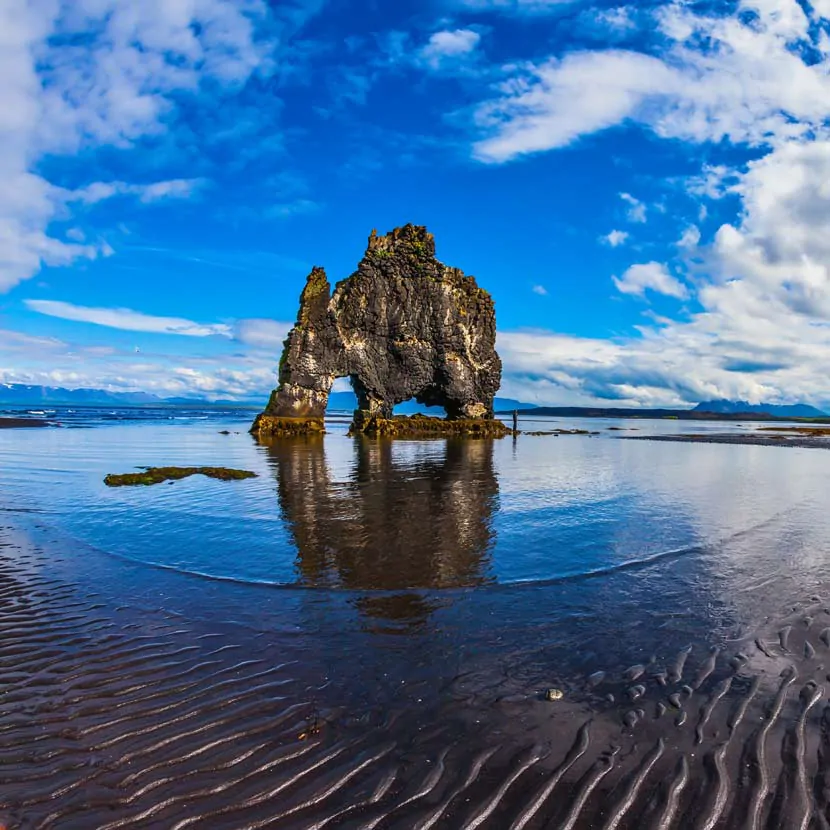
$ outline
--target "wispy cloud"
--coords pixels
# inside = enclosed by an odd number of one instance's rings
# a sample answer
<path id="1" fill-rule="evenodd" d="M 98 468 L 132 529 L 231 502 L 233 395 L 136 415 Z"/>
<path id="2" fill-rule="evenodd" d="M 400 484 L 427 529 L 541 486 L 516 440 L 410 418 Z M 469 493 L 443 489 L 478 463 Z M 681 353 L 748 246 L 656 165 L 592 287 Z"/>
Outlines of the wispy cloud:
<path id="1" fill-rule="evenodd" d="M 525 14 L 529 15 L 550 13 L 556 10 L 579 3 L 582 0 L 457 0 L 457 5 L 468 10 L 496 12 L 507 14 Z"/>
<path id="2" fill-rule="evenodd" d="M 269 351 L 277 357 L 282 351 L 284 341 L 291 327 L 290 323 L 267 319 L 250 318 L 239 321 L 235 327 L 235 337 L 241 342 L 252 347 Z"/>
<path id="3" fill-rule="evenodd" d="M 63 191 L 65 202 L 80 202 L 86 204 L 94 204 L 118 196 L 133 196 L 143 203 L 150 203 L 169 198 L 188 198 L 206 185 L 205 180 L 200 178 L 194 179 L 179 179 L 155 182 L 148 184 L 132 184 L 118 181 L 112 182 L 95 182 L 73 191 Z"/>
<path id="4" fill-rule="evenodd" d="M 532 287 L 532 292 L 540 296 L 547 296 L 548 292 L 546 288 L 542 285 L 537 284 Z"/>
<path id="5" fill-rule="evenodd" d="M 652 54 L 627 50 L 606 50 L 571 53 L 523 68 L 521 76 L 508 79 L 500 88 L 501 95 L 479 109 L 479 124 L 492 134 L 476 145 L 479 158 L 499 162 L 521 155 L 564 146 L 583 136 L 631 120 L 644 124 L 659 136 L 697 142 L 722 140 L 762 145 L 807 135 L 826 121 L 829 83 L 825 60 L 804 59 L 810 51 L 826 56 L 821 27 L 811 28 L 811 21 L 797 0 L 784 0 L 780 3 L 741 3 L 738 10 L 751 8 L 754 16 L 708 15 L 683 2 L 659 5 L 652 19 L 666 45 Z M 753 84 L 735 84 L 734 78 L 753 77 Z"/>
<path id="6" fill-rule="evenodd" d="M 62 319 L 129 331 L 199 337 L 217 336 L 229 337 L 233 336 L 233 328 L 225 324 L 201 324 L 184 318 L 153 316 L 129 309 L 115 308 L 99 308 L 80 306 L 60 301 L 27 299 L 24 304 L 31 310 L 41 314 Z"/>
<path id="7" fill-rule="evenodd" d="M 647 219 L 647 206 L 640 200 L 628 193 L 620 193 L 620 198 L 629 205 L 627 216 L 628 220 L 634 223 L 646 223 Z"/>

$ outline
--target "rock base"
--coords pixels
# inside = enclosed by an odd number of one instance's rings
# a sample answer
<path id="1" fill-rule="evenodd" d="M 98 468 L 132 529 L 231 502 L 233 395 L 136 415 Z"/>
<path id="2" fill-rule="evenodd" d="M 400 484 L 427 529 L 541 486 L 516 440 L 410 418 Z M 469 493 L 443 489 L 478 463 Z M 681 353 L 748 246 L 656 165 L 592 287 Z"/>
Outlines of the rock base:
<path id="1" fill-rule="evenodd" d="M 438 438 L 452 436 L 471 438 L 502 438 L 513 433 L 502 421 L 495 419 L 443 419 L 420 414 L 387 418 L 382 417 L 365 410 L 356 410 L 349 432 L 350 435 L 366 435 L 372 437 L 415 438 Z"/>
<path id="2" fill-rule="evenodd" d="M 256 418 L 250 430 L 251 434 L 260 437 L 283 436 L 287 437 L 298 436 L 319 435 L 325 432 L 324 419 L 308 417 L 291 417 L 273 416 L 266 413 L 261 413 Z"/>

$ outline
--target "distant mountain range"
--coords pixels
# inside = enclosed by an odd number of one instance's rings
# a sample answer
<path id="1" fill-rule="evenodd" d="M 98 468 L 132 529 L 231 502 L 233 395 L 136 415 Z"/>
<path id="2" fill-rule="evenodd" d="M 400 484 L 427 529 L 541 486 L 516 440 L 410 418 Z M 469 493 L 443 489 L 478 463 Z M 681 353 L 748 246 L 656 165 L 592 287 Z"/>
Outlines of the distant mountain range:
<path id="1" fill-rule="evenodd" d="M 692 411 L 701 412 L 707 412 L 723 414 L 765 414 L 783 418 L 810 418 L 827 417 L 826 413 L 812 406 L 804 404 L 778 405 L 763 403 L 754 405 L 744 401 L 734 401 L 723 399 L 701 402 Z"/>
<path id="2" fill-rule="evenodd" d="M 239 401 L 225 400 L 210 401 L 198 398 L 178 397 L 164 398 L 145 392 L 113 392 L 97 389 L 71 389 L 44 386 L 0 383 L 0 405 L 27 406 L 62 405 L 95 406 L 187 406 L 191 407 L 224 406 L 262 408 L 267 401 L 267 394 L 256 400 Z M 328 410 L 354 410 L 357 404 L 354 392 L 331 393 Z M 515 409 L 529 409 L 535 406 L 506 398 L 495 398 L 496 411 L 511 411 Z M 443 414 L 442 409 L 424 407 L 414 401 L 410 401 L 395 408 L 398 413 L 431 412 Z"/>
<path id="3" fill-rule="evenodd" d="M 683 410 L 665 409 L 629 409 L 586 407 L 539 407 L 513 399 L 496 397 L 494 404 L 496 412 L 507 413 L 517 410 L 527 413 L 565 417 L 676 417 L 681 419 L 704 420 L 709 414 L 725 420 L 738 416 L 753 416 L 757 419 L 772 418 L 830 418 L 825 412 L 806 404 L 779 405 L 762 403 L 758 404 L 723 399 L 701 402 L 692 409 Z M 201 398 L 177 397 L 164 398 L 146 392 L 113 392 L 97 389 L 71 389 L 44 386 L 0 383 L 0 405 L 25 406 L 66 405 L 91 406 L 122 406 L 241 407 L 255 409 L 263 407 L 268 399 L 266 395 L 256 399 L 240 401 L 226 400 L 209 401 Z M 327 409 L 352 412 L 357 406 L 356 396 L 350 391 L 331 393 Z M 441 416 L 444 409 L 425 407 L 412 400 L 398 406 L 395 411 L 400 414 L 424 412 Z"/>
<path id="4" fill-rule="evenodd" d="M 27 406 L 62 405 L 95 406 L 233 406 L 256 407 L 262 402 L 222 400 L 210 401 L 198 398 L 178 397 L 163 398 L 150 393 L 138 392 L 113 392 L 97 389 L 71 389 L 33 385 L 0 383 L 0 405 Z"/>

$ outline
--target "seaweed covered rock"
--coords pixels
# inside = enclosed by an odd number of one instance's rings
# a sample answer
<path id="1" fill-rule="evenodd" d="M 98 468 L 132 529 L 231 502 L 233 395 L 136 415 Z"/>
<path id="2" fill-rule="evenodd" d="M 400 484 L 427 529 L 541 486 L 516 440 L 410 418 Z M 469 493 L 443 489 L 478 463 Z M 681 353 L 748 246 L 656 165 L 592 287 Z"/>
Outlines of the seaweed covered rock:
<path id="1" fill-rule="evenodd" d="M 265 410 L 255 421 L 252 431 L 259 434 L 285 434 L 321 431 L 331 386 L 336 378 L 349 377 L 358 399 L 358 413 L 352 430 L 362 431 L 362 425 L 371 423 L 376 433 L 379 420 L 391 419 L 394 405 L 413 398 L 424 405 L 444 407 L 448 421 L 493 419 L 493 400 L 501 382 L 501 362 L 495 350 L 496 326 L 493 298 L 470 277 L 436 260 L 434 237 L 423 227 L 407 225 L 384 236 L 371 233 L 367 250 L 355 273 L 336 285 L 333 293 L 323 268 L 313 268 L 301 296 L 297 322 L 288 337 L 280 363 L 279 383 Z"/>

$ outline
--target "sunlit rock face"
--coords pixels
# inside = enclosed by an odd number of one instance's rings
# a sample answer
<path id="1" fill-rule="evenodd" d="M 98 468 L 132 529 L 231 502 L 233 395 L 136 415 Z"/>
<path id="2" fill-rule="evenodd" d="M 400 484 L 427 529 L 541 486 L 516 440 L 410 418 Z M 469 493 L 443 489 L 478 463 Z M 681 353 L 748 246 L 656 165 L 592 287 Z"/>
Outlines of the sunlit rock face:
<path id="1" fill-rule="evenodd" d="M 264 413 L 258 417 L 252 430 L 263 434 L 320 430 L 333 380 L 349 376 L 357 396 L 359 410 L 376 419 L 391 419 L 394 405 L 414 398 L 424 405 L 444 407 L 449 421 L 493 418 L 493 401 L 501 380 L 501 362 L 495 350 L 496 324 L 492 297 L 459 269 L 447 267 L 436 259 L 434 237 L 423 227 L 408 225 L 379 237 L 373 230 L 366 252 L 355 273 L 335 286 L 333 295 L 324 270 L 314 267 L 302 292 L 298 319 L 287 340 L 280 364 L 279 383 Z"/>

